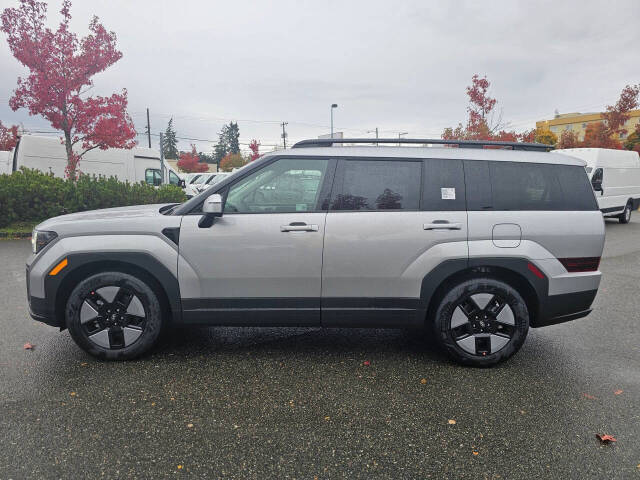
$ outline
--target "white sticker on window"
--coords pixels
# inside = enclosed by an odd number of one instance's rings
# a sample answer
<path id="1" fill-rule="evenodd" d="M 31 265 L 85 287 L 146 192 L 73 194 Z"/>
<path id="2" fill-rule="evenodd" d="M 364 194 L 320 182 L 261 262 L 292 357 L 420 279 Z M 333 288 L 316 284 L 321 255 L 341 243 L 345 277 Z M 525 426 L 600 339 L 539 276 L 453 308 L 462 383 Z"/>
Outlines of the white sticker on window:
<path id="1" fill-rule="evenodd" d="M 446 188 L 441 188 L 441 198 L 444 200 L 455 200 L 456 198 L 456 193 L 455 188 L 448 187 Z"/>

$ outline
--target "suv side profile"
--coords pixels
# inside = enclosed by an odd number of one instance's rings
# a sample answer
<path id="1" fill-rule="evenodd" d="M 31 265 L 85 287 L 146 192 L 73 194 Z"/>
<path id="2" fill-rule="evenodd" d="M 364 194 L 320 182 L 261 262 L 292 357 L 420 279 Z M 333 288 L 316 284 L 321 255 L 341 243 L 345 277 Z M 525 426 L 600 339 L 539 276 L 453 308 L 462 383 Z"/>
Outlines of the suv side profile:
<path id="1" fill-rule="evenodd" d="M 521 347 L 529 329 L 581 318 L 589 313 L 600 282 L 599 263 L 604 244 L 604 222 L 581 160 L 548 151 L 547 145 L 513 143 L 402 139 L 419 147 L 381 146 L 399 139 L 378 139 L 375 146 L 358 146 L 371 139 L 339 139 L 340 143 L 356 146 L 336 146 L 333 139 L 299 141 L 292 149 L 269 153 L 183 204 L 135 206 L 78 213 L 50 219 L 37 226 L 32 238 L 34 252 L 27 263 L 27 288 L 31 317 L 69 331 L 76 343 L 90 354 L 105 359 L 129 359 L 149 351 L 166 325 L 299 326 L 398 328 L 430 328 L 437 341 L 454 360 L 471 366 L 490 366 L 510 357 Z"/>

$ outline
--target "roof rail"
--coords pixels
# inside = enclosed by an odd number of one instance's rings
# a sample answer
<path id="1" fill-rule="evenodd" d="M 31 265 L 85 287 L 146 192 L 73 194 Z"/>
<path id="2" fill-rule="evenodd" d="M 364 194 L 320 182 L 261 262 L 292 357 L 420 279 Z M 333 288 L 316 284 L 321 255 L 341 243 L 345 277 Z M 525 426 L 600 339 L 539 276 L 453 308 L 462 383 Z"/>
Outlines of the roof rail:
<path id="1" fill-rule="evenodd" d="M 538 143 L 505 142 L 499 141 L 467 140 L 422 139 L 406 138 L 397 139 L 389 138 L 380 139 L 366 138 L 324 138 L 322 139 L 310 139 L 297 142 L 292 148 L 323 147 L 329 147 L 335 144 L 413 144 L 453 145 L 462 148 L 473 148 L 498 147 L 509 148 L 513 150 L 538 151 L 542 151 L 546 152 L 552 150 L 554 146 Z"/>

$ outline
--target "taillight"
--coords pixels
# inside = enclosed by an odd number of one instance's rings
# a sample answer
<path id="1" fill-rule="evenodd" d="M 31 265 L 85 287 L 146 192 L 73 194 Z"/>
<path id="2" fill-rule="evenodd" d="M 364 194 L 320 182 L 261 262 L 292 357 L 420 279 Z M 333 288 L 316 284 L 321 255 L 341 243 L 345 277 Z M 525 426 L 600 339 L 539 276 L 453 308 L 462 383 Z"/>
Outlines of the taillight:
<path id="1" fill-rule="evenodd" d="M 597 271 L 599 266 L 600 257 L 577 257 L 575 258 L 560 258 L 558 259 L 566 269 L 569 272 L 582 272 Z"/>

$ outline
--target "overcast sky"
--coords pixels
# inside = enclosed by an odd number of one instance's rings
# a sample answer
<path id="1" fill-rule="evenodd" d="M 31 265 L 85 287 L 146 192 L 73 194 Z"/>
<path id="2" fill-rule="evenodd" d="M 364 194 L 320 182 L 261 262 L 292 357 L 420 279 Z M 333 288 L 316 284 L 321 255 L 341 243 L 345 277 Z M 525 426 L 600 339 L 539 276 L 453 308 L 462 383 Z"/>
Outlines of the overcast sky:
<path id="1" fill-rule="evenodd" d="M 331 102 L 340 105 L 335 112 L 335 131 L 344 131 L 346 136 L 373 136 L 366 131 L 379 127 L 381 137 L 396 137 L 400 131 L 415 137 L 438 137 L 444 128 L 465 120 L 467 99 L 464 91 L 474 73 L 487 75 L 504 120 L 517 130 L 532 128 L 537 120 L 552 117 L 556 109 L 561 112 L 597 111 L 616 100 L 621 89 L 628 83 L 640 83 L 640 0 L 576 1 L 377 1 L 322 1 L 110 0 L 106 1 L 74 0 L 72 29 L 83 35 L 92 16 L 97 15 L 106 28 L 116 32 L 123 59 L 95 78 L 95 94 L 108 94 L 125 86 L 129 93 L 129 110 L 139 132 L 144 132 L 145 108 L 150 107 L 152 132 L 163 130 L 172 115 L 178 136 L 215 140 L 223 122 L 239 121 L 242 143 L 257 138 L 264 146 L 281 142 L 281 121 L 288 121 L 289 142 L 329 133 Z M 28 129 L 51 129 L 40 117 L 29 117 L 26 111 L 11 112 L 7 104 L 18 76 L 26 72 L 10 54 L 3 33 L 0 43 L 0 119 L 5 123 L 22 123 Z M 49 22 L 58 25 L 60 1 L 50 1 Z M 196 142 L 199 150 L 211 151 L 211 142 Z M 0 0 L 0 7 L 17 6 L 17 1 Z M 189 141 L 181 141 L 180 148 L 187 149 Z"/>

